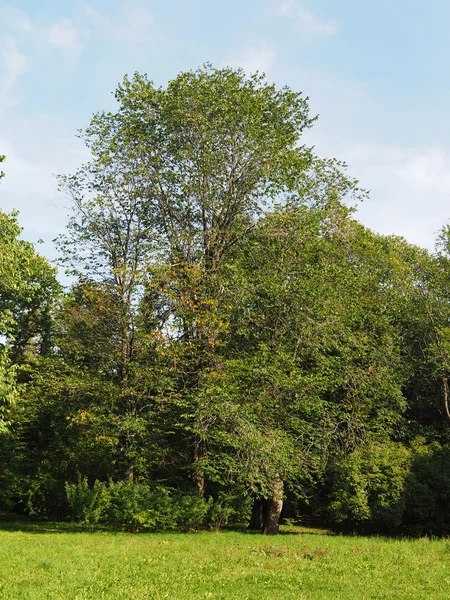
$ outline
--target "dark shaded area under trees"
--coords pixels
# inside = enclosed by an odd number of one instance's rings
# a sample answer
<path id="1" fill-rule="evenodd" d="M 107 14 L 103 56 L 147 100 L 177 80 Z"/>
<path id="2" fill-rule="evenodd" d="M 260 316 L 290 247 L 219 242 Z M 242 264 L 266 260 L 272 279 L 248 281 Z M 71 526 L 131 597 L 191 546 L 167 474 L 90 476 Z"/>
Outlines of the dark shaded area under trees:
<path id="1" fill-rule="evenodd" d="M 26 514 L 38 518 L 73 519 L 85 524 L 105 523 L 134 530 L 189 529 L 247 523 L 268 534 L 277 533 L 283 504 L 289 498 L 289 516 L 313 514 L 339 528 L 367 532 L 448 534 L 450 530 L 450 498 L 448 377 L 450 372 L 449 249 L 450 229 L 443 227 L 434 256 L 398 237 L 377 235 L 354 220 L 352 205 L 367 196 L 337 160 L 323 160 L 302 143 L 302 132 L 315 124 L 305 97 L 286 88 L 278 89 L 258 74 L 248 78 L 241 70 L 204 68 L 179 75 L 164 88 L 157 88 L 143 75 L 125 78 L 116 90 L 117 112 L 95 114 L 83 136 L 92 158 L 74 174 L 59 177 L 61 191 L 71 196 L 73 208 L 66 233 L 58 239 L 61 260 L 75 281 L 66 293 L 58 285 L 55 270 L 24 240 L 15 214 L 0 214 L 0 514 Z"/>

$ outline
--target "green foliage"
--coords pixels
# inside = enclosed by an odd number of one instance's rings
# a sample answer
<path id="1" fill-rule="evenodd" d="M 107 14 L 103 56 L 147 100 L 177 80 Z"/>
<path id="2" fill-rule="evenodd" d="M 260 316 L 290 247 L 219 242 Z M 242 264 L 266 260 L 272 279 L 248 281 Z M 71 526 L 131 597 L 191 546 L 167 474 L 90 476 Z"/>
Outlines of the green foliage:
<path id="1" fill-rule="evenodd" d="M 71 518 L 83 525 L 91 525 L 99 523 L 103 515 L 109 506 L 109 496 L 106 492 L 106 485 L 102 482 L 96 480 L 91 489 L 86 478 L 82 478 L 75 484 L 66 483 L 65 487 Z"/>
<path id="2" fill-rule="evenodd" d="M 208 509 L 207 518 L 207 523 L 213 530 L 218 531 L 224 526 L 229 525 L 246 525 L 250 519 L 253 498 L 250 496 L 245 497 L 227 492 L 220 492 L 216 498 L 211 498 Z"/>
<path id="3" fill-rule="evenodd" d="M 50 312 L 61 287 L 57 282 L 55 269 L 49 265 L 48 261 L 36 253 L 33 245 L 20 239 L 21 229 L 17 221 L 17 213 L 6 214 L 0 211 L 0 334 L 6 338 L 14 359 L 22 359 L 28 350 L 45 355 L 49 350 L 51 327 Z"/>
<path id="4" fill-rule="evenodd" d="M 204 524 L 210 502 L 204 498 L 196 494 L 184 494 L 179 492 L 173 496 L 173 512 L 177 520 L 177 527 L 183 531 L 188 531 L 196 529 Z"/>
<path id="5" fill-rule="evenodd" d="M 406 530 L 417 535 L 429 534 L 450 535 L 450 449 L 448 445 L 442 446 L 435 442 L 429 446 L 417 445 L 414 449 L 414 458 L 408 478 L 405 499 L 406 506 L 403 523 Z"/>
<path id="6" fill-rule="evenodd" d="M 20 239 L 21 229 L 17 220 L 17 212 L 7 214 L 0 210 L 0 438 L 6 435 L 10 436 L 15 424 L 14 417 L 18 415 L 17 406 L 20 399 L 20 389 L 18 383 L 19 372 L 17 363 L 23 363 L 27 360 L 32 360 L 38 355 L 44 355 L 50 352 L 52 329 L 51 312 L 60 289 L 56 279 L 55 269 L 51 267 L 47 260 L 37 254 L 32 244 Z M 5 494 L 5 482 L 11 482 L 11 456 L 9 452 L 11 448 L 11 441 L 0 440 L 0 445 L 3 441 L 8 448 L 8 452 L 4 455 L 5 465 L 0 463 L 0 476 L 3 481 L 1 486 Z M 5 156 L 0 156 L 0 163 L 4 161 Z M 11 500 L 1 503 L 11 505 Z M 5 175 L 0 171 L 0 179 Z"/>
<path id="7" fill-rule="evenodd" d="M 96 480 L 92 488 L 85 477 L 74 484 L 66 483 L 66 492 L 72 518 L 84 525 L 91 525 L 101 523 L 107 524 L 117 528 L 123 528 L 134 531 L 141 530 L 176 530 L 187 531 L 195 529 L 203 525 L 210 503 L 201 497 L 190 494 L 186 494 L 157 485 L 152 485 L 142 482 L 131 483 L 124 481 L 103 483 Z"/>
<path id="8" fill-rule="evenodd" d="M 285 87 L 278 89 L 259 74 L 248 77 L 241 69 L 205 67 L 181 74 L 159 89 L 143 75 L 126 76 L 116 91 L 117 111 L 97 113 L 82 135 L 92 158 L 72 175 L 60 176 L 60 187 L 74 200 L 66 234 L 58 238 L 62 262 L 76 281 L 62 299 L 53 268 L 21 236 L 16 214 L 0 214 L 0 508 L 46 518 L 71 516 L 85 525 L 105 524 L 135 530 L 218 528 L 248 518 L 252 498 L 260 498 L 266 508 L 280 492 L 305 506 L 311 493 L 324 500 L 336 525 L 370 531 L 448 531 L 449 489 L 446 469 L 450 394 L 449 228 L 443 229 L 436 257 L 396 237 L 376 235 L 355 220 L 350 205 L 366 195 L 340 161 L 319 158 L 301 142 L 304 131 L 313 125 L 307 98 Z M 423 435 L 422 447 L 413 440 Z"/>
<path id="9" fill-rule="evenodd" d="M 10 424 L 10 416 L 11 408 L 17 399 L 18 393 L 16 378 L 16 370 L 15 366 L 11 364 L 8 358 L 8 354 L 5 349 L 0 347 L 0 435 L 6 433 Z"/>
<path id="10" fill-rule="evenodd" d="M 286 87 L 278 90 L 260 75 L 246 77 L 243 70 L 215 69 L 207 65 L 198 71 L 182 73 L 169 83 L 166 89 L 156 87 L 144 76 L 137 74 L 131 79 L 126 76 L 116 92 L 119 109 L 115 114 L 101 113 L 94 116 L 85 137 L 96 161 L 110 168 L 124 159 L 134 161 L 133 174 L 138 178 L 137 193 L 144 197 L 150 227 L 168 252 L 189 263 L 206 261 L 206 266 L 218 265 L 225 251 L 250 224 L 249 217 L 269 198 L 274 198 L 287 186 L 293 186 L 309 163 L 310 153 L 298 144 L 302 131 L 313 124 L 306 99 Z"/>
<path id="11" fill-rule="evenodd" d="M 329 514 L 332 522 L 342 527 L 368 532 L 374 532 L 447 535 L 450 530 L 450 475 L 449 466 L 450 448 L 435 443 L 424 446 L 423 439 L 417 441 L 409 448 L 394 442 L 375 443 L 353 453 L 348 458 L 337 465 L 335 471 L 332 501 L 329 508 Z"/>
<path id="12" fill-rule="evenodd" d="M 406 484 L 412 461 L 411 452 L 401 445 L 387 441 L 383 443 L 373 443 L 362 449 L 354 452 L 337 466 L 335 475 L 333 499 L 330 505 L 329 514 L 333 522 L 347 528 L 353 528 L 368 532 L 372 531 L 392 532 L 399 531 L 401 526 L 405 507 L 405 498 Z"/>

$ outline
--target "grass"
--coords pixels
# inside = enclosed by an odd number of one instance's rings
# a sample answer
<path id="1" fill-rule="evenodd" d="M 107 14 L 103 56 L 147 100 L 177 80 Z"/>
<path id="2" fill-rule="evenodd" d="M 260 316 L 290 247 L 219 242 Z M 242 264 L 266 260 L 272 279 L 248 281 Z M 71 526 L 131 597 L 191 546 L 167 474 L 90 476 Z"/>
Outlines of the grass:
<path id="1" fill-rule="evenodd" d="M 130 534 L 101 531 L 91 532 L 56 524 L 38 525 L 0 523 L 0 599 L 64 599 L 69 600 L 102 599 L 213 599 L 218 600 L 319 599 L 443 599 L 450 599 L 450 539 L 430 539 L 404 540 L 372 537 L 335 536 L 322 532 L 294 528 L 275 538 L 240 532 L 202 532 L 194 534 Z"/>

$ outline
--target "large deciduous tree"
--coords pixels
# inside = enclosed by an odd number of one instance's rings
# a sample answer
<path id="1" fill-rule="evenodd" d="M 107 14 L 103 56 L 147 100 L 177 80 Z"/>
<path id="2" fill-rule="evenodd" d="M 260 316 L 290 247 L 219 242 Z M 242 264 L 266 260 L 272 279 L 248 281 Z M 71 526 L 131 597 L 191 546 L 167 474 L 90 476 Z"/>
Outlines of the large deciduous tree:
<path id="1" fill-rule="evenodd" d="M 205 374 L 214 367 L 214 347 L 227 324 L 221 313 L 221 271 L 232 250 L 252 226 L 264 203 L 276 200 L 299 183 L 312 162 L 312 152 L 299 144 L 301 133 L 312 124 L 306 99 L 286 88 L 278 90 L 259 75 L 247 78 L 242 71 L 229 69 L 216 70 L 208 66 L 196 72 L 182 73 L 164 88 L 156 88 L 143 76 L 126 77 L 115 93 L 120 106 L 115 113 L 100 113 L 94 116 L 83 136 L 92 153 L 92 161 L 73 176 L 62 178 L 61 183 L 74 199 L 74 211 L 68 234 L 62 241 L 65 259 L 73 265 L 82 263 L 84 279 L 96 280 L 122 311 L 118 337 L 123 348 L 121 365 L 125 378 L 132 355 L 137 297 L 146 272 L 149 294 L 156 297 L 164 315 L 166 342 L 181 348 L 182 360 L 174 360 L 173 373 L 177 381 L 172 398 L 181 398 L 179 425 L 187 436 L 186 442 L 190 447 L 191 476 L 198 494 L 202 495 L 205 489 L 203 462 L 208 423 L 204 394 L 200 391 Z M 111 312 L 110 323 L 116 323 L 119 317 Z"/>

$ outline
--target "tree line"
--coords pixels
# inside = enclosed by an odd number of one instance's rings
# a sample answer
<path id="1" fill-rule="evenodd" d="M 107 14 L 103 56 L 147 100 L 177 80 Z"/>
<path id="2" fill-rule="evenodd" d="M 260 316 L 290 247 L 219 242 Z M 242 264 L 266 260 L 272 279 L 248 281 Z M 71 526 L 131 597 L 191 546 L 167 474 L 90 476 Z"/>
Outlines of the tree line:
<path id="1" fill-rule="evenodd" d="M 242 70 L 205 68 L 181 74 L 159 89 L 143 75 L 126 76 L 116 91 L 117 111 L 96 113 L 82 136 L 92 157 L 73 174 L 59 176 L 60 191 L 71 198 L 72 210 L 65 234 L 57 239 L 61 261 L 74 281 L 68 290 L 60 287 L 55 269 L 22 237 L 16 213 L 0 215 L 0 514 L 77 520 L 86 524 L 103 523 L 140 530 L 182 529 L 243 523 L 267 533 L 277 533 L 280 519 L 314 514 L 337 528 L 371 532 L 450 533 L 449 375 L 450 371 L 449 248 L 450 230 L 443 226 L 434 255 L 395 236 L 378 235 L 355 220 L 353 206 L 367 196 L 338 160 L 321 158 L 301 141 L 303 132 L 314 125 L 306 97 L 286 87 L 278 89 L 259 74 L 247 77 Z"/>

